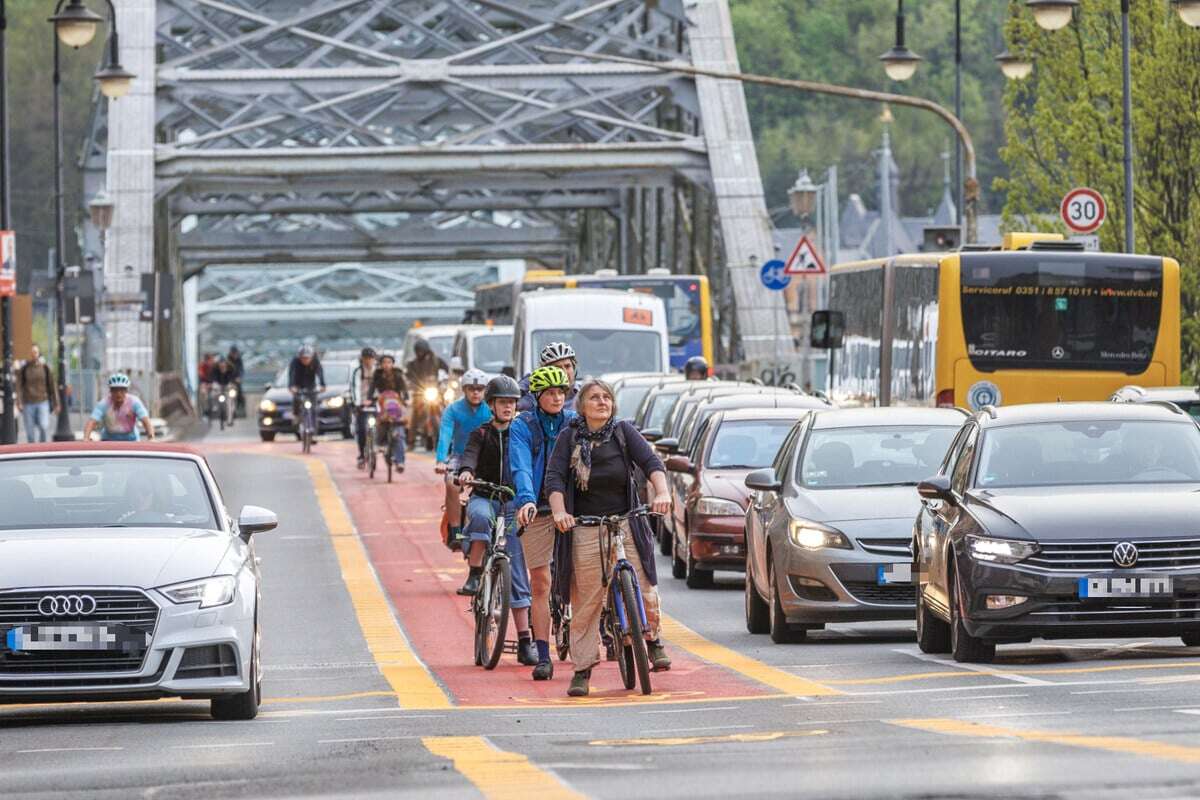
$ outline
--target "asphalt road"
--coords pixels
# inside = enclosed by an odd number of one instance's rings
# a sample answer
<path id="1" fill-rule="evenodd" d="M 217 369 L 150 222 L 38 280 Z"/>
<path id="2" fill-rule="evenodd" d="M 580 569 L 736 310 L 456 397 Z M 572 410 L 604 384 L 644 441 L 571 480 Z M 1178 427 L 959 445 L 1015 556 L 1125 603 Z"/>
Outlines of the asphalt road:
<path id="1" fill-rule="evenodd" d="M 281 527 L 255 541 L 264 571 L 265 704 L 258 720 L 215 723 L 205 704 L 167 700 L 150 703 L 0 707 L 0 753 L 4 796 L 68 798 L 190 797 L 687 797 L 768 796 L 830 798 L 1190 798 L 1200 796 L 1200 653 L 1172 640 L 1045 642 L 1001 647 L 996 665 L 963 665 L 919 653 L 909 624 L 835 625 L 801 645 L 777 646 L 745 632 L 738 576 L 723 576 L 713 591 L 689 591 L 660 563 L 667 638 L 676 668 L 656 678 L 657 694 L 645 699 L 616 688 L 615 666 L 599 669 L 587 702 L 566 699 L 567 665 L 547 684 L 533 684 L 510 657 L 492 674 L 471 666 L 463 602 L 453 596 L 463 568 L 436 540 L 437 492 L 430 459 L 418 454 L 395 484 L 371 483 L 353 469 L 351 445 L 326 438 L 307 461 L 290 438 L 265 446 L 240 431 L 203 440 L 231 508 L 252 502 L 278 511 Z"/>

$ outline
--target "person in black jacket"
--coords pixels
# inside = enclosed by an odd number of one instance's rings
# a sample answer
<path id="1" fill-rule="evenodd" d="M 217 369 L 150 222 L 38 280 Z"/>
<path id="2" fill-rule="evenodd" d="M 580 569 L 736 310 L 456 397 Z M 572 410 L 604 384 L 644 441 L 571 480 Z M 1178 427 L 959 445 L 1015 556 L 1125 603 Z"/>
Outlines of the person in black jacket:
<path id="1" fill-rule="evenodd" d="M 576 527 L 574 515 L 601 516 L 626 514 L 639 504 L 634 466 L 639 467 L 650 481 L 654 495 L 650 503 L 653 513 L 669 514 L 671 506 L 664 465 L 652 448 L 628 420 L 618 420 L 614 391 L 607 383 L 592 378 L 582 385 L 576 401 L 578 413 L 557 438 L 546 472 L 545 485 L 557 529 L 563 534 L 556 538 L 554 558 L 554 586 L 558 597 L 571 600 L 572 614 L 570 651 L 575 673 L 567 695 L 587 696 L 592 667 L 600 661 L 598 621 L 605 601 L 605 589 L 600 570 L 607 554 L 601 552 L 601 529 L 594 527 Z M 659 638 L 660 606 L 652 535 L 643 517 L 621 525 L 627 554 L 640 584 L 647 617 L 646 635 L 650 659 L 656 672 L 669 669 L 671 662 Z"/>
<path id="2" fill-rule="evenodd" d="M 508 457 L 509 429 L 521 391 L 516 381 L 509 376 L 497 376 L 486 385 L 484 399 L 492 411 L 492 420 L 471 432 L 459 463 L 458 480 L 463 484 L 475 479 L 512 488 L 513 482 Z M 468 543 L 464 547 L 469 566 L 469 576 L 458 594 L 470 596 L 478 591 L 482 576 L 482 567 L 496 516 L 503 514 L 511 526 L 513 516 L 511 502 L 479 492 L 472 493 L 472 487 L 464 484 L 460 496 L 467 503 L 465 534 Z M 518 661 L 525 665 L 537 664 L 537 652 L 534 647 L 530 630 L 529 613 L 532 595 L 520 540 L 514 528 L 506 540 L 512 575 L 510 606 L 518 633 Z"/>
<path id="3" fill-rule="evenodd" d="M 303 345 L 289 365 L 288 378 L 288 385 L 293 397 L 293 417 L 297 422 L 297 436 L 299 436 L 299 423 L 301 411 L 301 392 L 306 391 L 318 393 L 324 391 L 326 387 L 323 369 L 313 347 L 309 345 Z"/>

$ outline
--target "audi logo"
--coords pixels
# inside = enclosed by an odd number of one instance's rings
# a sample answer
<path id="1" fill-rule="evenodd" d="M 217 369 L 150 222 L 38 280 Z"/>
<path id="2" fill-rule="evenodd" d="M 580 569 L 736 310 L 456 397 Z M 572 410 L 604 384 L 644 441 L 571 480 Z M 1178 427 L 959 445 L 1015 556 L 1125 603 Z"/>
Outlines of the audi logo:
<path id="1" fill-rule="evenodd" d="M 97 601 L 91 595 L 47 595 L 40 599 L 37 607 L 40 614 L 47 617 L 66 616 L 87 616 L 93 614 L 97 608 Z"/>
<path id="2" fill-rule="evenodd" d="M 1117 567 L 1130 568 L 1136 565 L 1139 555 L 1137 548 L 1132 542 L 1122 541 L 1115 546 L 1112 552 L 1112 558 Z"/>

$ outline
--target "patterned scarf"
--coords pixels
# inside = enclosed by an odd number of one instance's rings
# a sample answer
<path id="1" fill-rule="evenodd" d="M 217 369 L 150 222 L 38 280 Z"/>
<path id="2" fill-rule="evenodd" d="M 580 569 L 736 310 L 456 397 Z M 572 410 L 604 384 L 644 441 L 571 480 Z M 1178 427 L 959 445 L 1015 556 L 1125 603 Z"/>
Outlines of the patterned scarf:
<path id="1" fill-rule="evenodd" d="M 571 458 L 571 466 L 575 473 L 577 485 L 580 491 L 587 491 L 592 463 L 592 449 L 606 444 L 613 435 L 616 425 L 615 416 L 611 418 L 599 429 L 595 431 L 590 430 L 584 416 L 576 416 L 568 423 L 575 431 L 575 442 Z"/>

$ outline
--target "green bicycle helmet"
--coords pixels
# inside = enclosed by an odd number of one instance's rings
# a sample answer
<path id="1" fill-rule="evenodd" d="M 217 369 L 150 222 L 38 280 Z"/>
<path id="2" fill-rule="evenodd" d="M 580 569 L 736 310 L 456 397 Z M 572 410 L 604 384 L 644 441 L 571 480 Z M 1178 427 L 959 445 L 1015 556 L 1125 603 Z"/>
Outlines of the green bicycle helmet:
<path id="1" fill-rule="evenodd" d="M 565 390 L 569 388 L 569 380 L 565 371 L 558 367 L 550 366 L 543 366 L 534 370 L 530 376 L 529 387 L 531 393 L 537 395 L 549 388 L 560 388 Z"/>

